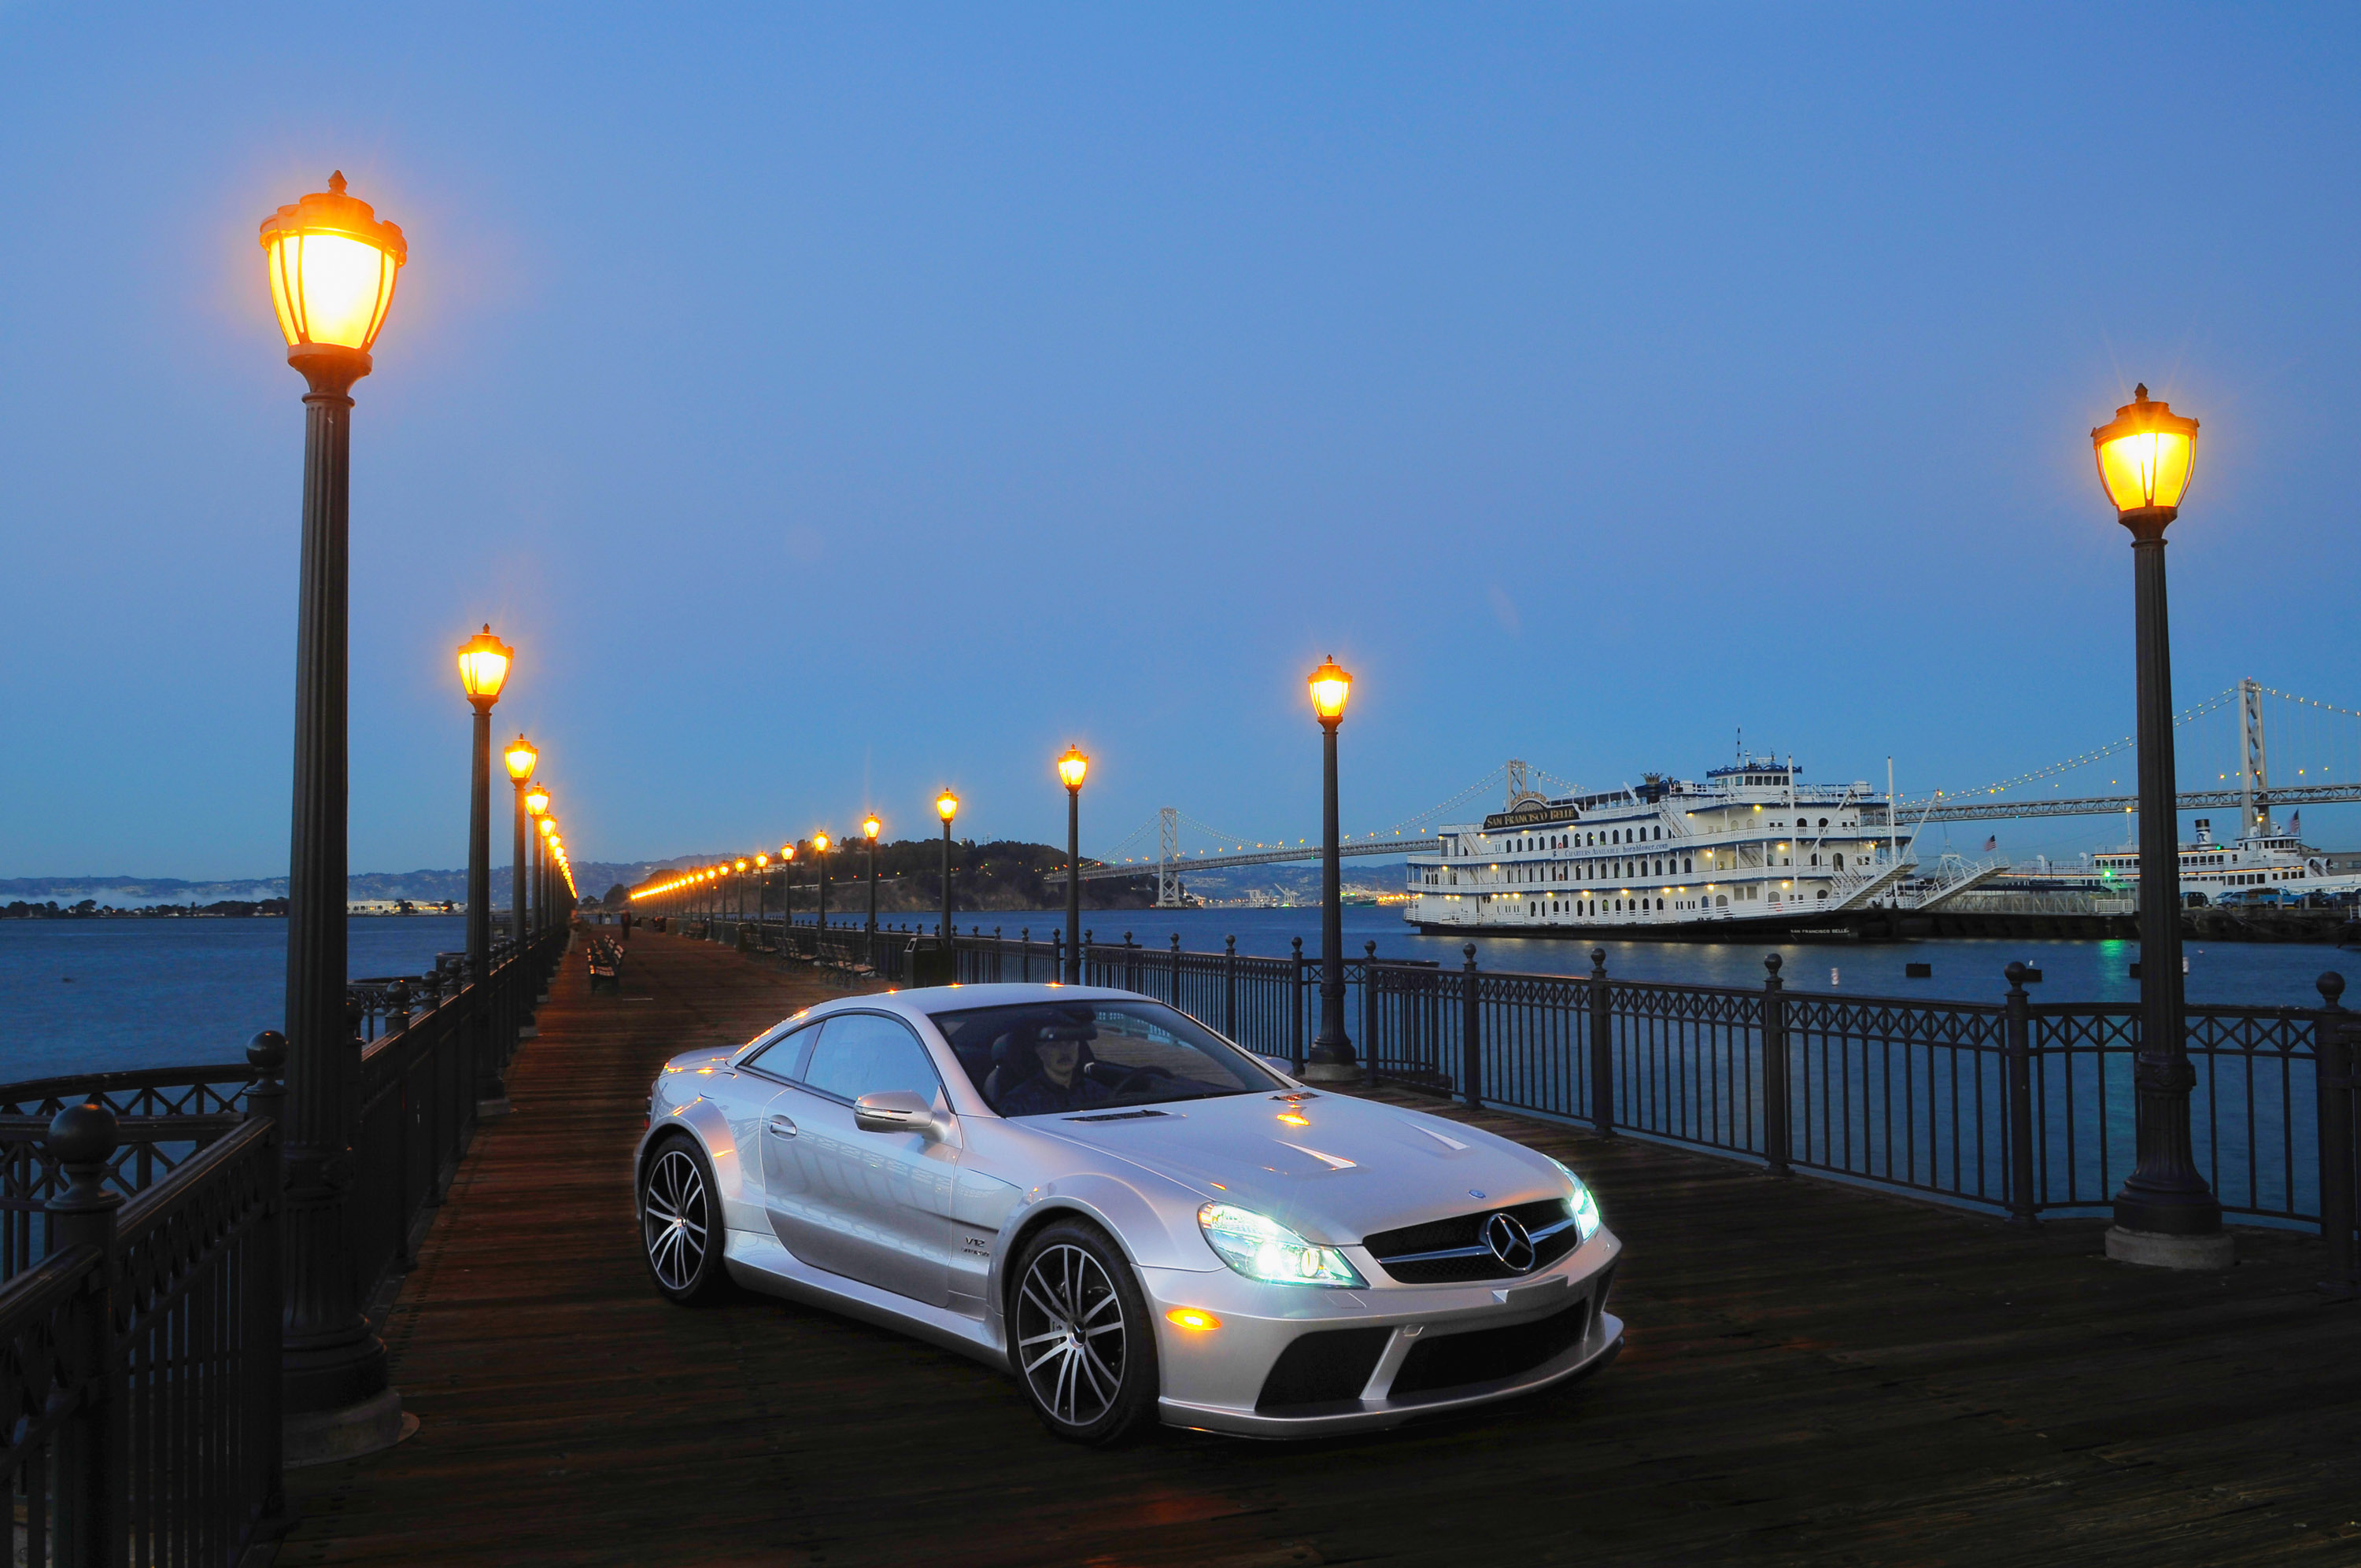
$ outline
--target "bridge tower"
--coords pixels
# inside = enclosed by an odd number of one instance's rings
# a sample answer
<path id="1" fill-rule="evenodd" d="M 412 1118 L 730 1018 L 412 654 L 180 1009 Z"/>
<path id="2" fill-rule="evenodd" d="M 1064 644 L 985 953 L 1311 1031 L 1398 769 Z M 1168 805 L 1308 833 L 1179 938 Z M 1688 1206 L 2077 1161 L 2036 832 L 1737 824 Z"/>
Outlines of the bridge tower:
<path id="1" fill-rule="evenodd" d="M 1521 796 L 1528 793 L 1528 762 L 1520 759 L 1510 759 L 1505 764 L 1506 790 L 1504 810 L 1513 809 Z"/>
<path id="2" fill-rule="evenodd" d="M 1178 808 L 1167 806 L 1159 809 L 1159 850 L 1158 867 L 1158 890 L 1156 908 L 1180 908 L 1182 903 L 1178 866 L 1179 846 Z"/>
<path id="3" fill-rule="evenodd" d="M 2257 681 L 2248 677 L 2239 682 L 2239 707 L 2242 764 L 2241 782 L 2243 831 L 2249 833 L 2268 833 L 2270 828 L 2268 805 L 2257 805 L 2257 797 L 2268 790 L 2262 691 Z"/>

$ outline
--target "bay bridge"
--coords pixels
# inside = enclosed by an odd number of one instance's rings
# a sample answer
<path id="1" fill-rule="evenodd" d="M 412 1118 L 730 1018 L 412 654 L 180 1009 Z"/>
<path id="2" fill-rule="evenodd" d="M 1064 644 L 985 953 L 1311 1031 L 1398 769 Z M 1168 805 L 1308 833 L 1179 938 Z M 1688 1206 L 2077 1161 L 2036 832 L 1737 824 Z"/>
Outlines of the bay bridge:
<path id="1" fill-rule="evenodd" d="M 2279 691 L 2249 677 L 2179 713 L 2175 730 L 2191 732 L 2194 750 L 2223 739 L 2199 721 L 2216 716 L 2235 731 L 2229 739 L 2231 767 L 2215 771 L 2215 786 L 2181 790 L 2176 798 L 2180 811 L 2238 810 L 2242 827 L 2267 826 L 2270 811 L 2361 800 L 2361 711 Z M 1316 839 L 1251 840 L 1209 826 L 1167 806 L 1080 872 L 1083 882 L 1156 876 L 1159 907 L 1180 906 L 1184 873 L 1317 860 L 1323 848 Z M 2026 818 L 2121 816 L 2136 811 L 2134 793 L 2017 796 L 2009 793 L 2090 767 L 2131 750 L 2136 740 L 2128 735 L 2094 750 L 1971 791 L 1941 792 L 1894 801 L 1895 822 L 1913 830 L 1927 825 Z M 1511 759 L 1436 806 L 1385 830 L 1341 837 L 1338 854 L 1356 858 L 1441 852 L 1444 840 L 1424 825 L 1443 823 L 1491 788 L 1504 790 L 1503 812 L 1543 796 L 1534 781 L 1557 784 L 1568 795 L 1581 793 L 1579 785 L 1521 759 Z M 2279 736 L 2281 783 L 2271 784 L 2268 741 Z M 1158 843 L 1155 855 L 1123 853 L 1152 833 Z M 1051 886 L 1064 886 L 1062 867 L 1046 877 Z M 1184 834 L 1212 844 L 1188 849 Z M 2329 779 L 2342 762 L 2346 777 Z M 2209 770 L 2183 767 L 2183 776 Z"/>

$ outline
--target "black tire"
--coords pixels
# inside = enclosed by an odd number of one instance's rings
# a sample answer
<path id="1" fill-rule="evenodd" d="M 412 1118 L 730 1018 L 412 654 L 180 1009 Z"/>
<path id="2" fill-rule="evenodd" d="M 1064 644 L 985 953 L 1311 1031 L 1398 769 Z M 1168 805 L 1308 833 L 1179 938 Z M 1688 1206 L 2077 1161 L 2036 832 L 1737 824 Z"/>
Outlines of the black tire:
<path id="1" fill-rule="evenodd" d="M 1028 1240 L 1013 1271 L 1007 1320 L 1013 1368 L 1028 1401 L 1049 1431 L 1061 1439 L 1093 1446 L 1110 1446 L 1132 1432 L 1155 1408 L 1159 1390 L 1155 1330 L 1145 1296 L 1125 1255 L 1097 1226 L 1079 1219 L 1053 1222 Z"/>
<path id="2" fill-rule="evenodd" d="M 702 1305 L 717 1300 L 727 1289 L 727 1273 L 722 1257 L 723 1227 L 711 1165 L 692 1138 L 674 1135 L 653 1148 L 640 1174 L 638 1199 L 643 1259 L 661 1295 L 679 1305 Z"/>

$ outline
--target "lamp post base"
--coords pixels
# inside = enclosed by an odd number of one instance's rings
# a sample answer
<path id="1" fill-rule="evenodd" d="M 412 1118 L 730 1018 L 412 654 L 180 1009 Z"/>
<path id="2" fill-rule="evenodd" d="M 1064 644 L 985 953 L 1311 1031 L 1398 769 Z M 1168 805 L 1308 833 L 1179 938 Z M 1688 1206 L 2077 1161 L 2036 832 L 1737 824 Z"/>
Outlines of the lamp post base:
<path id="1" fill-rule="evenodd" d="M 2112 1224 L 2105 1234 L 2105 1255 L 2109 1259 L 2144 1266 L 2213 1272 L 2225 1271 L 2235 1266 L 2235 1240 L 2228 1231 L 2191 1235 L 2133 1230 Z"/>
<path id="2" fill-rule="evenodd" d="M 1360 1067 L 1353 1063 L 1308 1060 L 1301 1076 L 1305 1082 L 1355 1082 L 1363 1079 L 1364 1073 Z"/>
<path id="3" fill-rule="evenodd" d="M 284 1421 L 282 1431 L 283 1464 L 290 1468 L 335 1463 L 388 1450 L 417 1431 L 417 1418 L 403 1411 L 399 1392 L 389 1387 L 357 1404 L 336 1410 L 290 1415 Z"/>

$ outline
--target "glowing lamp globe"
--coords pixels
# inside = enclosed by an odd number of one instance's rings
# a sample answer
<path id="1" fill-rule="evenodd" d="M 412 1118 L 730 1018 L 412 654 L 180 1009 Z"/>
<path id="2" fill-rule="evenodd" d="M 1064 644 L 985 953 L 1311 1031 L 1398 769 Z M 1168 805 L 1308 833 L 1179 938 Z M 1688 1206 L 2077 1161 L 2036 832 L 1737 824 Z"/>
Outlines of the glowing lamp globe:
<path id="1" fill-rule="evenodd" d="M 955 817 L 961 803 L 953 791 L 946 787 L 938 797 L 935 804 L 939 818 L 946 823 L 952 821 Z"/>
<path id="2" fill-rule="evenodd" d="M 557 829 L 555 818 L 544 816 L 538 819 L 538 829 L 545 839 L 555 839 Z"/>
<path id="3" fill-rule="evenodd" d="M 815 851 L 824 855 L 830 847 L 831 841 L 829 836 L 824 832 L 814 833 L 811 841 Z"/>
<path id="4" fill-rule="evenodd" d="M 1061 781 L 1070 791 L 1079 791 L 1084 782 L 1090 760 L 1075 746 L 1070 745 L 1069 750 L 1057 761 L 1057 770 Z"/>
<path id="5" fill-rule="evenodd" d="M 2168 403 L 2150 400 L 2144 383 L 2136 388 L 2135 402 L 2120 407 L 2114 421 L 2091 432 L 2103 487 L 2123 520 L 2128 521 L 2138 514 L 2160 514 L 2167 522 L 2176 511 L 2191 477 L 2198 421 L 2172 413 Z"/>
<path id="6" fill-rule="evenodd" d="M 497 702 L 511 667 L 514 650 L 490 634 L 488 623 L 481 632 L 460 646 L 456 654 L 463 687 L 470 702 L 487 710 Z"/>
<path id="7" fill-rule="evenodd" d="M 1309 688 L 1316 714 L 1323 724 L 1334 725 L 1341 720 L 1349 695 L 1352 676 L 1338 665 L 1331 655 L 1309 678 Z"/>
<path id="8" fill-rule="evenodd" d="M 370 204 L 346 194 L 345 176 L 332 173 L 328 192 L 307 194 L 297 203 L 280 207 L 259 226 L 274 306 L 294 365 L 309 359 L 342 358 L 354 376 L 368 373 L 368 356 L 389 312 L 399 269 L 407 260 L 406 242 L 399 225 L 377 218 Z"/>
<path id="9" fill-rule="evenodd" d="M 525 803 L 529 811 L 536 817 L 543 817 L 546 812 L 552 795 L 544 785 L 536 783 L 530 785 L 526 791 Z"/>
<path id="10" fill-rule="evenodd" d="M 743 872 L 747 868 L 747 861 L 741 858 L 735 861 L 734 870 L 739 872 Z"/>
<path id="11" fill-rule="evenodd" d="M 873 814 L 865 817 L 862 825 L 862 830 L 865 838 L 873 843 L 877 839 L 882 829 L 882 821 Z"/>
<path id="12" fill-rule="evenodd" d="M 537 750 L 521 733 L 504 752 L 505 766 L 513 782 L 522 784 L 531 778 L 537 758 Z"/>
<path id="13" fill-rule="evenodd" d="M 791 842 L 782 844 L 779 853 L 779 859 L 783 863 L 792 861 L 796 852 L 796 845 Z"/>

